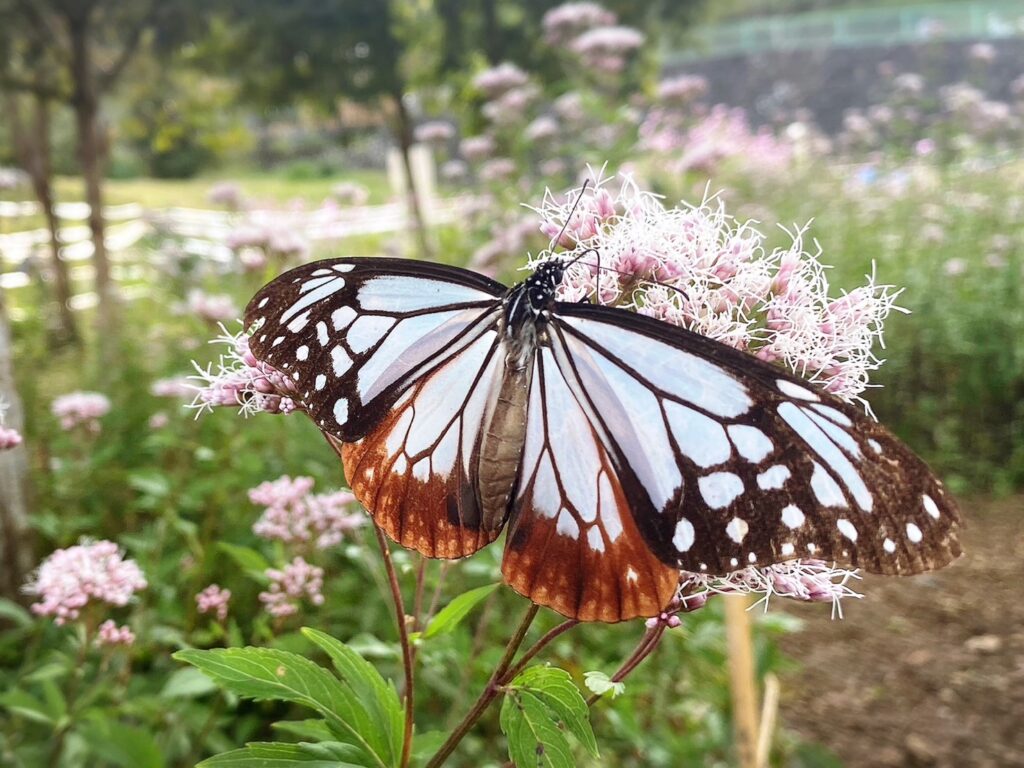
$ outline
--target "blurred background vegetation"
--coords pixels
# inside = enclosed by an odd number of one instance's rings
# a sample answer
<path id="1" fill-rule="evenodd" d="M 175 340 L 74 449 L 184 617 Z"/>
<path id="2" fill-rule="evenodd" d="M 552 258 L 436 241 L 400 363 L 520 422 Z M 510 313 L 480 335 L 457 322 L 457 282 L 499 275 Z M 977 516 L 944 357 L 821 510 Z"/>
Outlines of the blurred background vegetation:
<path id="1" fill-rule="evenodd" d="M 216 360 L 212 339 L 264 281 L 286 266 L 315 257 L 396 254 L 466 265 L 507 279 L 547 243 L 524 205 L 574 185 L 588 164 L 628 173 L 672 202 L 718 193 L 736 218 L 757 220 L 774 246 L 809 221 L 836 291 L 857 287 L 868 272 L 904 290 L 899 303 L 911 313 L 892 317 L 869 401 L 879 418 L 927 459 L 971 510 L 996 498 L 1020 508 L 1024 450 L 1024 7 L 999 0 L 771 0 L 604 2 L 602 16 L 575 9 L 557 26 L 551 0 L 120 0 L 0 0 L 0 392 L 25 443 L 0 455 L 0 751 L 0 766 L 185 766 L 249 740 L 267 740 L 284 707 L 234 700 L 170 659 L 174 649 L 254 643 L 312 653 L 296 628 L 308 624 L 347 640 L 394 678 L 400 664 L 371 535 L 357 530 L 340 546 L 309 556 L 326 571 L 325 602 L 281 623 L 262 611 L 257 595 L 291 551 L 252 533 L 259 512 L 246 490 L 282 475 L 310 475 L 323 491 L 344 484 L 335 457 L 305 420 L 263 417 L 244 423 L 225 411 L 200 419 L 154 385 Z M 735 765 L 721 610 L 711 601 L 594 717 L 605 765 Z M 130 649 L 80 659 L 76 632 L 31 615 L 21 586 L 42 557 L 83 537 L 115 540 L 142 566 L 150 587 L 118 614 L 139 638 Z M 498 590 L 472 623 L 423 647 L 420 721 L 441 732 L 487 677 L 522 600 Z M 554 644 L 551 659 L 574 673 L 610 668 L 636 640 L 636 626 L 577 629 Z M 797 664 L 780 650 L 780 638 L 826 616 L 772 611 L 756 619 L 757 674 L 796 675 Z M 834 754 L 782 718 L 770 759 L 774 765 L 873 765 L 871 754 Z M 77 390 L 101 392 L 112 404 L 96 431 L 62 429 L 50 406 L 56 397 Z M 446 572 L 443 598 L 496 579 L 497 551 L 493 548 Z M 452 765 L 501 765 L 496 717 L 468 742 Z M 193 596 L 212 582 L 232 589 L 232 609 L 225 623 L 199 613 Z M 1019 735 L 979 749 L 992 766 L 1023 758 Z M 921 752 L 900 742 L 890 765 L 920 764 Z M 958 764 L 939 733 L 929 764 Z M 439 583 L 441 569 L 429 565 L 428 590 Z M 403 578 L 419 565 L 400 553 Z"/>

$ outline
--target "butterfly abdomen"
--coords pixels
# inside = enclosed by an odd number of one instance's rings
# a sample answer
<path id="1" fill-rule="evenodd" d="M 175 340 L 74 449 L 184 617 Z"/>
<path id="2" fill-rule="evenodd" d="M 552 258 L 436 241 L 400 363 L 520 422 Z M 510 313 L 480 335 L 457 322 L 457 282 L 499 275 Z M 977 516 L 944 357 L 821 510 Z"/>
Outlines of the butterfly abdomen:
<path id="1" fill-rule="evenodd" d="M 500 381 L 493 391 L 487 412 L 488 416 L 480 449 L 479 472 L 479 487 L 483 526 L 488 530 L 498 530 L 504 523 L 525 445 L 529 380 L 532 374 L 532 358 L 526 357 L 524 361 L 519 354 L 511 353 L 507 356 L 504 372 Z"/>

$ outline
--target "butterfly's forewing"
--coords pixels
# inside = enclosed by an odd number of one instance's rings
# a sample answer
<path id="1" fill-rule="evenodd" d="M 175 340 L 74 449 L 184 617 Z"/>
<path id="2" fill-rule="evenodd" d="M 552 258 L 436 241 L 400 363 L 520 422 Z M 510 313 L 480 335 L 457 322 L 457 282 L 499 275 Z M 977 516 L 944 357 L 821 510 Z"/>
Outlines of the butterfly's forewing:
<path id="1" fill-rule="evenodd" d="M 395 540 L 433 557 L 461 557 L 496 538 L 500 530 L 482 529 L 476 497 L 475 458 L 478 454 L 485 402 L 497 376 L 501 359 L 496 330 L 504 286 L 467 270 L 397 259 L 354 258 L 316 262 L 290 271 L 268 284 L 253 298 L 246 311 L 246 325 L 254 328 L 249 345 L 255 356 L 291 378 L 298 399 L 342 457 L 349 484 L 382 528 Z"/>
<path id="2" fill-rule="evenodd" d="M 428 371 L 445 363 L 496 324 L 494 311 L 506 287 L 471 271 L 410 260 L 379 258 L 350 258 L 314 262 L 286 272 L 258 291 L 245 311 L 245 325 L 253 329 L 249 344 L 255 356 L 290 377 L 298 399 L 323 431 L 347 443 L 359 439 L 384 419 L 395 400 Z"/>
<path id="3" fill-rule="evenodd" d="M 525 446 L 504 555 L 503 574 L 512 587 L 535 602 L 580 620 L 614 622 L 634 617 L 654 615 L 667 605 L 676 590 L 679 569 L 663 564 L 648 547 L 635 522 L 641 512 L 632 471 L 618 463 L 574 371 L 559 364 L 551 347 L 539 348 L 530 393 Z"/>
<path id="4" fill-rule="evenodd" d="M 865 413 L 750 355 L 652 319 L 603 307 L 558 304 L 550 329 L 553 349 L 562 349 L 560 365 L 573 369 L 600 419 L 616 459 L 636 475 L 644 499 L 630 502 L 647 544 L 664 563 L 678 563 L 682 569 L 721 575 L 751 564 L 765 565 L 801 557 L 831 560 L 886 574 L 909 574 L 944 566 L 960 553 L 956 535 L 961 521 L 955 503 L 920 459 Z"/>

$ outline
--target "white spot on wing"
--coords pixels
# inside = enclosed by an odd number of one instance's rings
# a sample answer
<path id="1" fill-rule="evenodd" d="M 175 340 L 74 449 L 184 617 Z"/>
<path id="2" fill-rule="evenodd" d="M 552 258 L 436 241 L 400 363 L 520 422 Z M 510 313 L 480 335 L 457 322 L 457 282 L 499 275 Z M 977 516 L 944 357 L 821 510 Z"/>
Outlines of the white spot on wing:
<path id="1" fill-rule="evenodd" d="M 346 305 L 337 309 L 332 312 L 331 317 L 333 328 L 337 331 L 342 331 L 358 316 L 354 308 Z"/>
<path id="2" fill-rule="evenodd" d="M 823 506 L 844 508 L 848 506 L 841 489 L 828 472 L 819 464 L 815 461 L 811 481 L 811 487 L 817 499 Z"/>
<path id="3" fill-rule="evenodd" d="M 811 401 L 817 401 L 820 399 L 816 393 L 809 389 L 784 379 L 779 379 L 775 382 L 781 392 L 788 397 Z"/>
<path id="4" fill-rule="evenodd" d="M 307 293 L 291 305 L 281 316 L 279 322 L 284 323 L 303 310 L 335 293 L 343 288 L 345 284 L 345 280 L 339 277 L 331 279 Z"/>
<path id="5" fill-rule="evenodd" d="M 340 426 L 347 422 L 349 411 L 349 404 L 347 398 L 338 398 L 335 402 L 333 410 L 335 420 Z"/>
<path id="6" fill-rule="evenodd" d="M 315 381 L 314 386 L 317 391 L 323 390 L 326 384 L 326 376 L 323 374 L 317 374 Z"/>
<path id="7" fill-rule="evenodd" d="M 575 540 L 579 538 L 579 526 L 571 514 L 567 510 L 563 509 L 558 517 L 556 525 L 556 532 Z"/>
<path id="8" fill-rule="evenodd" d="M 791 477 L 791 471 L 786 465 L 775 465 L 757 475 L 757 483 L 760 489 L 765 490 L 771 490 L 780 489 L 784 486 L 786 481 Z"/>
<path id="9" fill-rule="evenodd" d="M 309 347 L 306 345 L 300 345 L 296 350 L 296 359 L 299 361 L 303 361 L 307 360 L 309 353 Z"/>
<path id="10" fill-rule="evenodd" d="M 712 419 L 692 409 L 668 400 L 665 408 L 670 427 L 682 453 L 703 469 L 729 460 L 731 449 L 725 431 L 721 425 Z"/>
<path id="11" fill-rule="evenodd" d="M 896 544 L 891 539 L 885 538 L 883 542 L 883 548 L 887 553 L 891 554 L 895 552 L 896 548 Z"/>
<path id="12" fill-rule="evenodd" d="M 691 548 L 695 541 L 695 532 L 694 527 L 688 519 L 682 518 L 677 522 L 672 542 L 676 549 L 680 552 L 686 552 Z"/>
<path id="13" fill-rule="evenodd" d="M 604 552 L 605 548 L 604 540 L 600 530 L 597 526 L 589 528 L 587 535 L 587 540 L 591 549 L 597 552 Z"/>
<path id="14" fill-rule="evenodd" d="M 358 318 L 349 329 L 346 338 L 349 347 L 357 354 L 364 352 L 377 344 L 380 340 L 395 323 L 394 318 L 380 315 L 363 315 Z"/>
<path id="15" fill-rule="evenodd" d="M 728 537 L 738 544 L 743 541 L 749 530 L 749 526 L 747 522 L 738 517 L 734 517 L 726 526 L 726 533 Z"/>
<path id="16" fill-rule="evenodd" d="M 907 523 L 906 528 L 907 536 L 910 541 L 914 543 L 919 543 L 923 537 L 921 530 L 916 524 L 911 522 L 912 523 Z"/>
<path id="17" fill-rule="evenodd" d="M 340 377 L 344 375 L 350 368 L 352 364 L 352 359 L 341 345 L 337 345 L 331 351 L 332 365 L 335 376 Z"/>
<path id="18" fill-rule="evenodd" d="M 785 507 L 782 511 L 781 516 L 782 523 L 791 529 L 796 529 L 802 526 L 805 521 L 805 515 L 796 505 L 790 504 Z"/>
<path id="19" fill-rule="evenodd" d="M 781 545 L 780 551 L 782 555 L 787 557 L 793 555 L 795 551 L 794 545 L 790 542 L 786 542 Z"/>
<path id="20" fill-rule="evenodd" d="M 836 524 L 839 531 L 843 536 L 853 542 L 857 541 L 858 533 L 854 525 L 848 520 L 844 518 L 840 518 Z"/>
<path id="21" fill-rule="evenodd" d="M 317 339 L 321 346 L 327 346 L 329 339 L 328 329 L 326 323 L 322 321 L 318 321 L 316 325 Z"/>
<path id="22" fill-rule="evenodd" d="M 934 519 L 939 519 L 940 515 L 940 511 L 936 503 L 931 496 L 924 494 L 922 498 L 925 511 Z"/>
<path id="23" fill-rule="evenodd" d="M 758 463 L 770 454 L 774 447 L 771 440 L 758 428 L 747 425 L 730 425 L 728 429 L 728 433 L 740 455 L 750 463 Z"/>
<path id="24" fill-rule="evenodd" d="M 366 280 L 358 290 L 358 300 L 362 309 L 370 311 L 387 311 L 408 312 L 453 304 L 477 302 L 495 300 L 494 296 L 480 290 L 450 282 L 397 275 L 386 275 Z"/>
<path id="25" fill-rule="evenodd" d="M 743 483 L 739 476 L 729 472 L 716 472 L 698 479 L 698 486 L 701 494 L 707 505 L 713 509 L 720 509 L 727 506 L 744 491 Z"/>

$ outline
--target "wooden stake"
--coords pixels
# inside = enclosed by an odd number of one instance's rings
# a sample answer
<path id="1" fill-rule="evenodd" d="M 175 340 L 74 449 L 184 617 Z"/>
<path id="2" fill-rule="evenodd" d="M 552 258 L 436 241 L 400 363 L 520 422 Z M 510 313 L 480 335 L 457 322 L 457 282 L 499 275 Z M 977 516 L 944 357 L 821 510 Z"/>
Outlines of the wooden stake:
<path id="1" fill-rule="evenodd" d="M 734 730 L 739 766 L 743 768 L 757 768 L 758 716 L 757 691 L 751 629 L 748 611 L 748 599 L 743 595 L 724 596 L 726 631 L 727 635 Z"/>

